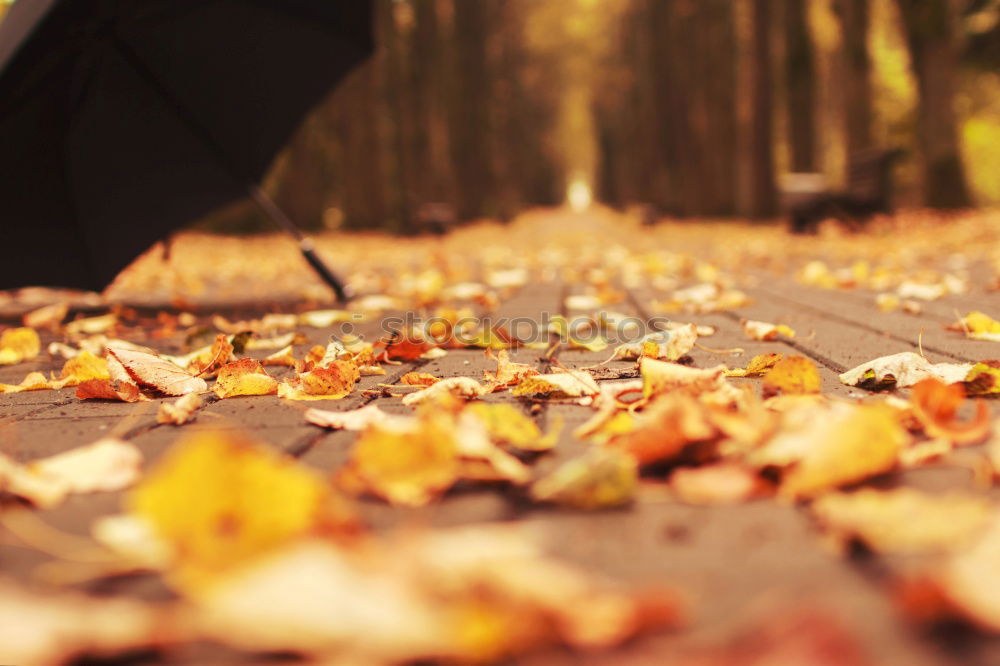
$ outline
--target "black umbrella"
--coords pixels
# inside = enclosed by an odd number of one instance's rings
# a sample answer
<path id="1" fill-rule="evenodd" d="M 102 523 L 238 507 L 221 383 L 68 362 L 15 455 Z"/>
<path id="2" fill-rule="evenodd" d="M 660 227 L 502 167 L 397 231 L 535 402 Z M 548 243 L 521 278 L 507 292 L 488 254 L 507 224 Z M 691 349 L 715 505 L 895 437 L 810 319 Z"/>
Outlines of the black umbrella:
<path id="1" fill-rule="evenodd" d="M 372 51 L 371 0 L 17 0 L 0 27 L 0 289 L 32 285 L 72 287 L 99 290 L 141 252 L 175 228 L 223 204 L 249 195 L 274 221 L 295 236 L 309 262 L 343 299 L 343 287 L 316 255 L 311 244 L 256 184 L 306 113 L 353 67 Z"/>

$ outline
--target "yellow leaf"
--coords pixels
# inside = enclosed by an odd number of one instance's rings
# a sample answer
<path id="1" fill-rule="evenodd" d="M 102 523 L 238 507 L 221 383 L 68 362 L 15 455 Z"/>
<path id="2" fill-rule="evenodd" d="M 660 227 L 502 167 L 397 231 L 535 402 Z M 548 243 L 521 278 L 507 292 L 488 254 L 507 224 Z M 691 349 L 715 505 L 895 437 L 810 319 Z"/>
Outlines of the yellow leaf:
<path id="1" fill-rule="evenodd" d="M 351 452 L 349 471 L 365 488 L 395 505 L 406 506 L 421 506 L 430 502 L 451 487 L 459 479 L 460 469 L 458 450 L 452 431 L 453 422 L 440 413 L 423 415 L 417 422 L 395 425 L 375 424 L 363 431 Z"/>
<path id="2" fill-rule="evenodd" d="M 496 372 L 484 371 L 485 382 L 494 390 L 520 383 L 525 377 L 539 374 L 537 370 L 531 366 L 510 361 L 508 350 L 500 350 L 495 358 L 498 365 Z M 491 349 L 486 351 L 487 358 L 494 359 Z"/>
<path id="3" fill-rule="evenodd" d="M 911 439 L 901 425 L 895 410 L 883 405 L 858 405 L 846 403 L 834 403 L 828 407 L 806 408 L 787 414 L 785 427 L 762 447 L 749 455 L 749 461 L 760 466 L 775 465 L 786 468 L 779 490 L 782 495 L 798 498 L 812 497 L 831 489 L 889 471 L 895 467 L 899 454 Z"/>
<path id="4" fill-rule="evenodd" d="M 992 512 L 989 498 L 951 491 L 943 494 L 928 494 L 912 488 L 903 487 L 887 491 L 865 489 L 850 493 L 835 492 L 821 497 L 812 504 L 811 509 L 821 523 L 844 539 L 858 538 L 871 548 L 880 552 L 909 554 L 953 550 L 963 547 L 980 534 L 989 522 Z"/>
<path id="5" fill-rule="evenodd" d="M 198 394 L 192 393 L 181 397 L 173 403 L 164 402 L 160 404 L 157 413 L 157 422 L 161 424 L 168 424 L 181 425 L 188 421 L 195 412 L 203 406 L 203 402 Z"/>
<path id="6" fill-rule="evenodd" d="M 558 437 L 558 428 L 543 436 L 535 422 L 520 409 L 512 405 L 500 403 L 473 403 L 465 410 L 478 418 L 484 425 L 491 440 L 499 444 L 506 444 L 522 450 L 535 451 L 549 450 L 556 445 Z"/>
<path id="7" fill-rule="evenodd" d="M 583 455 L 564 464 L 546 477 L 539 480 L 531 487 L 531 497 L 537 501 L 552 502 L 581 509 L 593 509 L 618 506 L 630 503 L 634 496 L 638 482 L 638 464 L 634 457 L 620 450 L 595 446 Z"/>
<path id="8" fill-rule="evenodd" d="M 7 365 L 19 363 L 37 357 L 40 352 L 41 346 L 40 338 L 34 329 L 26 327 L 12 328 L 4 330 L 0 337 L 0 365 Z"/>
<path id="9" fill-rule="evenodd" d="M 780 393 L 787 394 L 808 394 L 820 392 L 822 381 L 818 369 L 811 360 L 802 356 L 790 356 L 776 362 L 764 377 L 763 386 L 764 397 L 769 397 Z"/>
<path id="10" fill-rule="evenodd" d="M 743 320 L 741 324 L 744 332 L 750 339 L 760 341 L 767 341 L 776 340 L 780 336 L 791 338 L 795 338 L 795 331 L 786 325 L 750 320 Z"/>
<path id="11" fill-rule="evenodd" d="M 21 383 L 16 385 L 6 384 L 0 384 L 0 393 L 14 393 L 26 391 L 45 390 L 54 388 L 51 382 L 41 372 L 31 372 L 23 379 Z"/>
<path id="12" fill-rule="evenodd" d="M 265 372 L 260 362 L 249 358 L 245 358 L 226 365 L 219 370 L 217 380 L 213 390 L 218 397 L 224 398 L 247 395 L 269 395 L 278 392 L 278 382 Z"/>
<path id="13" fill-rule="evenodd" d="M 278 397 L 293 400 L 326 400 L 341 399 L 351 393 L 360 376 L 359 369 L 353 361 L 336 360 L 325 367 L 315 367 L 310 371 L 299 374 L 296 378 L 285 381 L 278 386 Z"/>
<path id="14" fill-rule="evenodd" d="M 126 498 L 128 510 L 150 523 L 158 536 L 172 547 L 174 555 L 169 579 L 188 593 L 197 593 L 223 572 L 234 568 L 274 548 L 345 519 L 335 509 L 329 487 L 319 475 L 293 459 L 258 445 L 246 436 L 228 431 L 197 433 L 175 444 Z"/>
<path id="15" fill-rule="evenodd" d="M 976 416 L 968 421 L 960 421 L 957 414 L 965 401 L 965 391 L 961 384 L 946 384 L 935 378 L 927 378 L 916 384 L 911 391 L 911 398 L 914 416 L 919 420 L 928 436 L 947 440 L 956 444 L 973 444 L 985 440 L 990 433 L 992 426 L 990 410 L 983 400 L 975 400 Z"/>
<path id="16" fill-rule="evenodd" d="M 84 351 L 65 362 L 60 375 L 60 386 L 76 386 L 85 381 L 92 380 L 109 379 L 109 375 L 107 363 L 104 358 L 96 356 L 88 351 Z"/>
<path id="17" fill-rule="evenodd" d="M 726 371 L 726 376 L 733 377 L 754 377 L 764 375 L 778 363 L 783 358 L 783 354 L 771 352 L 754 356 L 747 365 L 747 368 L 738 368 Z"/>
<path id="18" fill-rule="evenodd" d="M 680 467 L 670 477 L 671 488 L 681 501 L 689 504 L 702 505 L 730 504 L 746 501 L 764 492 L 766 484 L 756 473 L 738 464 L 724 462 L 700 467 Z"/>
<path id="19" fill-rule="evenodd" d="M 400 377 L 400 383 L 405 385 L 416 386 L 429 386 L 441 380 L 439 378 L 429 373 L 409 372 Z"/>

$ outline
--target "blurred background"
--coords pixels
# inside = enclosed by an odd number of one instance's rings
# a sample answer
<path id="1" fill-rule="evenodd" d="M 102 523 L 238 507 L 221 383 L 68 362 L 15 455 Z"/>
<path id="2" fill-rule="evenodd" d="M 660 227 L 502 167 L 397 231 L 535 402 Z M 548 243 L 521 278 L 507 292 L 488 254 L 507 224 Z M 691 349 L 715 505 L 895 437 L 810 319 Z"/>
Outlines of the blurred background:
<path id="1" fill-rule="evenodd" d="M 419 0 L 376 0 L 377 55 L 353 74 L 311 115 L 271 169 L 265 187 L 305 229 L 375 229 L 399 232 L 424 231 L 427 219 L 451 223 L 486 218 L 507 220 L 528 207 L 564 203 L 584 207 L 593 200 L 621 209 L 640 207 L 650 216 L 772 219 L 781 213 L 782 192 L 798 188 L 844 189 L 859 155 L 901 148 L 891 175 L 893 204 L 906 207 L 959 208 L 1000 202 L 1000 0 Z M 271 228 L 248 202 L 215 213 L 198 225 L 212 231 L 249 232 Z"/>

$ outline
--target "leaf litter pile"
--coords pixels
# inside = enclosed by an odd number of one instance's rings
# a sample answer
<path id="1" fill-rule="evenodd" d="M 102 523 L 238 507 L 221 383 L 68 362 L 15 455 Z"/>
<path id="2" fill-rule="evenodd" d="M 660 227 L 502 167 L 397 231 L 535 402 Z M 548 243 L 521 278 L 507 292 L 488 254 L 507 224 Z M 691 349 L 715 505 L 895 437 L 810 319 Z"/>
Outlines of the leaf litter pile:
<path id="1" fill-rule="evenodd" d="M 876 664 L 881 643 L 812 599 L 758 614 L 741 633 L 712 613 L 712 602 L 670 558 L 677 552 L 640 534 L 664 529 L 657 515 L 727 520 L 738 530 L 742 507 L 805 525 L 810 547 L 836 566 L 879 558 L 878 591 L 893 604 L 893 620 L 921 630 L 958 623 L 984 641 L 1000 631 L 1000 511 L 991 488 L 1000 468 L 1000 430 L 991 398 L 1000 392 L 1000 253 L 990 254 L 1000 221 L 988 214 L 944 221 L 920 217 L 882 221 L 868 237 L 826 235 L 803 241 L 773 229 L 690 224 L 644 229 L 610 212 L 579 216 L 533 213 L 505 228 L 480 224 L 440 241 L 352 238 L 338 241 L 347 275 L 362 295 L 341 309 L 322 302 L 307 278 L 279 282 L 271 295 L 256 277 L 284 275 L 281 251 L 269 262 L 249 240 L 243 256 L 219 263 L 207 236 L 188 239 L 190 260 L 172 281 L 169 310 L 114 305 L 82 314 L 63 298 L 42 305 L 43 292 L 27 290 L 0 305 L 23 308 L 21 320 L 0 330 L 0 489 L 1 557 L 18 565 L 0 572 L 0 662 L 26 664 L 175 655 L 209 643 L 255 659 L 275 654 L 333 663 L 470 663 L 584 653 L 613 664 L 617 650 L 662 651 L 684 664 Z M 200 297 L 227 298 L 226 284 L 246 278 L 244 293 L 277 300 L 291 289 L 299 304 L 243 315 L 195 308 Z M 33 433 L 51 414 L 96 426 L 92 438 L 63 444 Z M 605 517 L 638 532 L 610 564 L 591 555 L 611 536 Z M 122 276 L 114 289 L 151 292 L 148 257 Z M 656 563 L 665 574 L 657 579 L 622 576 L 630 560 Z M 390 314 L 416 312 L 427 326 L 386 327 Z M 545 321 L 526 337 L 500 316 Z M 570 542 L 560 540 L 560 521 L 587 521 Z M 705 553 L 736 569 L 740 553 Z M 945 242 L 934 228 L 951 224 Z"/>

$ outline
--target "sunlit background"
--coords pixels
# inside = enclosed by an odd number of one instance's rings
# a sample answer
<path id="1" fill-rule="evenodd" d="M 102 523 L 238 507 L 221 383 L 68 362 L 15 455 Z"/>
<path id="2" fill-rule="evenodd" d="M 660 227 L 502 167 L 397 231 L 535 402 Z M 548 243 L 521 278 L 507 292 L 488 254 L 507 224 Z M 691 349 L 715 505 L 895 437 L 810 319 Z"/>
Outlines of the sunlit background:
<path id="1" fill-rule="evenodd" d="M 402 232 L 419 231 L 430 221 L 508 220 L 527 207 L 567 203 L 577 210 L 597 201 L 621 209 L 643 204 L 654 216 L 776 218 L 789 182 L 831 189 L 843 186 L 852 156 L 872 149 L 905 151 L 891 173 L 896 206 L 958 207 L 1000 204 L 1000 5 L 1000 0 L 481 0 L 376 0 L 378 53 L 313 113 L 273 167 L 265 186 L 302 226 L 311 229 L 379 229 Z M 250 204 L 239 204 L 209 218 L 202 225 L 222 232 L 267 228 Z"/>

